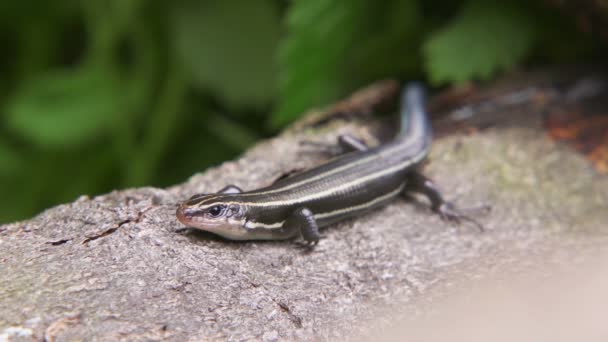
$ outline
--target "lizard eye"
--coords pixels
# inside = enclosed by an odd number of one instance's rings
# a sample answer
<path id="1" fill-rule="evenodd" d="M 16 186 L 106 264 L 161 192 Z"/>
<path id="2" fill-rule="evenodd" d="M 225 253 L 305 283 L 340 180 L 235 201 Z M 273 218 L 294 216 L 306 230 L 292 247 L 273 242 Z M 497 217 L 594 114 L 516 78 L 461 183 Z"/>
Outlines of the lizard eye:
<path id="1" fill-rule="evenodd" d="M 208 210 L 209 215 L 212 217 L 217 217 L 221 215 L 224 210 L 225 206 L 221 205 L 215 205 Z"/>

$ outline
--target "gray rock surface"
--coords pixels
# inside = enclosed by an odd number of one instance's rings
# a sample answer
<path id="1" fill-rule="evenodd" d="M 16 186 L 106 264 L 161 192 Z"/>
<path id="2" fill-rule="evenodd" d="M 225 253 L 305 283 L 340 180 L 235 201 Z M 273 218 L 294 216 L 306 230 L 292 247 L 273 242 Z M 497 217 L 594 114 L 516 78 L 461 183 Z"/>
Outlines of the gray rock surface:
<path id="1" fill-rule="evenodd" d="M 97 340 L 187 340 L 218 339 L 241 340 L 337 340 L 362 336 L 397 317 L 411 317 L 427 312 L 432 299 L 448 296 L 454 279 L 480 279 L 490 274 L 501 274 L 507 281 L 507 272 L 548 272 L 543 264 L 568 264 L 608 247 L 608 179 L 596 175 L 586 160 L 566 146 L 550 141 L 539 127 L 539 116 L 533 108 L 508 109 L 503 116 L 522 124 L 504 124 L 470 135 L 453 135 L 436 140 L 426 172 L 461 206 L 491 203 L 494 211 L 480 218 L 487 230 L 482 233 L 467 225 L 459 226 L 443 221 L 429 211 L 424 202 L 397 201 L 369 215 L 326 228 L 324 238 L 313 252 L 306 252 L 291 242 L 230 242 L 202 232 L 182 232 L 174 214 L 177 202 L 195 193 L 215 191 L 230 183 L 249 189 L 265 185 L 285 171 L 321 163 L 319 155 L 302 152 L 302 139 L 333 141 L 338 133 L 367 134 L 367 125 L 335 121 L 323 127 L 296 132 L 291 131 L 254 147 L 238 159 L 196 175 L 183 184 L 167 189 L 144 188 L 119 191 L 93 198 L 83 196 L 74 202 L 49 209 L 31 220 L 0 226 L 0 339 Z"/>

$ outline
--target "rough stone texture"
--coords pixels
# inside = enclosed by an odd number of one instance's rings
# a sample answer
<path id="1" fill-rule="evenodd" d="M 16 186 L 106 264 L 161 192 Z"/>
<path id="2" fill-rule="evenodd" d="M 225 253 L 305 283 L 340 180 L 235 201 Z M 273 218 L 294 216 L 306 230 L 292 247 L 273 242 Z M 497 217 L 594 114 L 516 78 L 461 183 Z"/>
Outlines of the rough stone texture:
<path id="1" fill-rule="evenodd" d="M 144 188 L 119 191 L 93 198 L 83 197 L 72 203 L 55 207 L 28 221 L 0 226 L 0 338 L 64 340 L 186 340 L 217 339 L 240 340 L 336 340 L 368 335 L 370 327 L 385 324 L 391 315 L 414 316 L 427 311 L 431 299 L 449 295 L 452 279 L 475 279 L 504 272 L 534 272 L 545 269 L 544 263 L 567 264 L 608 247 L 608 179 L 595 175 L 587 161 L 566 146 L 550 141 L 539 127 L 539 116 L 533 108 L 501 109 L 507 121 L 521 124 L 498 125 L 474 135 L 452 135 L 436 141 L 426 172 L 461 206 L 491 203 L 494 211 L 480 219 L 487 229 L 483 234 L 468 226 L 455 226 L 434 216 L 423 202 L 397 201 L 374 213 L 325 229 L 323 239 L 313 252 L 306 252 L 291 242 L 231 242 L 200 232 L 182 232 L 174 214 L 177 202 L 198 192 L 215 191 L 230 183 L 249 189 L 267 184 L 284 171 L 320 163 L 319 155 L 303 152 L 299 142 L 305 139 L 333 141 L 340 131 L 364 135 L 368 124 L 335 122 L 321 128 L 288 133 L 256 145 L 241 158 L 194 176 L 183 184 L 167 189 Z"/>

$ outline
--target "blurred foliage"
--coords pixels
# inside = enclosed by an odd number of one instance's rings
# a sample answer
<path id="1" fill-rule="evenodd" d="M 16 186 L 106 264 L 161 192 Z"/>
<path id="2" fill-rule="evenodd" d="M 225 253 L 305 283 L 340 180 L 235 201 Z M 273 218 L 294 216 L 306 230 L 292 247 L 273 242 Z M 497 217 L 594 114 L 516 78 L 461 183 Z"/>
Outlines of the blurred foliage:
<path id="1" fill-rule="evenodd" d="M 480 0 L 447 1 L 395 0 L 355 0 L 344 2 L 326 0 L 286 1 L 272 0 L 180 0 L 172 2 L 155 0 L 59 0 L 48 2 L 25 0 L 0 2 L 0 188 L 2 195 L 0 222 L 22 219 L 50 205 L 72 200 L 81 194 L 97 194 L 119 188 L 148 185 L 165 186 L 182 181 L 189 175 L 232 157 L 257 140 L 273 134 L 313 106 L 324 105 L 373 80 L 386 77 L 427 79 L 434 87 L 488 79 L 500 72 L 525 63 L 568 62 L 592 57 L 598 52 L 594 38 L 577 33 L 572 20 L 525 0 L 497 3 Z"/>
<path id="2" fill-rule="evenodd" d="M 423 48 L 427 68 L 431 81 L 435 83 L 448 82 L 464 82 L 474 78 L 488 79 L 497 69 L 503 69 L 514 65 L 528 53 L 536 37 L 535 15 L 517 2 L 506 2 L 500 6 L 484 0 L 467 1 L 459 14 L 438 31 L 430 35 Z"/>

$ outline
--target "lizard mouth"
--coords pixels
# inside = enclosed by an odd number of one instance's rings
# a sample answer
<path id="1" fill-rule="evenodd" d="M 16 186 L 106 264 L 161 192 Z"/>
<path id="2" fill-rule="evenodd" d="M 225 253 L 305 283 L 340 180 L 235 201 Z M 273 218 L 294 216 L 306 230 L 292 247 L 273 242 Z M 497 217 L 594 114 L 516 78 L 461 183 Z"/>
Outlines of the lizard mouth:
<path id="1" fill-rule="evenodd" d="M 178 208 L 176 212 L 176 216 L 179 221 L 186 226 L 209 232 L 231 239 L 238 239 L 236 240 L 244 239 L 247 233 L 242 227 L 242 223 L 239 221 L 232 221 L 225 218 L 219 219 L 212 219 L 200 214 L 198 210 L 191 208 L 183 203 Z"/>
<path id="2" fill-rule="evenodd" d="M 188 226 L 205 230 L 210 230 L 222 224 L 223 223 L 219 221 L 206 218 L 203 214 L 202 216 L 199 211 L 188 206 L 184 204 L 181 204 L 176 211 L 176 216 L 181 223 Z"/>

